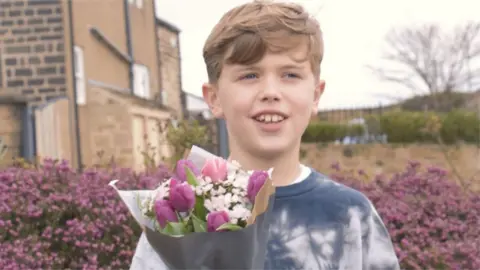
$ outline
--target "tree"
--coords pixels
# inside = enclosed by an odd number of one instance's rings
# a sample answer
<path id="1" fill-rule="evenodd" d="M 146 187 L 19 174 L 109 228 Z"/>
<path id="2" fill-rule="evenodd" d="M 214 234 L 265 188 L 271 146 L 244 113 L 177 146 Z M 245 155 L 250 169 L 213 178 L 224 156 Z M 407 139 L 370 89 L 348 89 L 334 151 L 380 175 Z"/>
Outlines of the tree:
<path id="1" fill-rule="evenodd" d="M 393 29 L 387 34 L 385 41 L 387 46 L 382 58 L 386 63 L 376 67 L 368 67 L 382 80 L 399 84 L 410 89 L 416 94 L 427 94 L 448 93 L 460 90 L 472 90 L 480 88 L 480 22 L 469 22 L 456 26 L 453 30 L 447 31 L 442 27 L 433 23 L 420 26 L 416 26 Z"/>

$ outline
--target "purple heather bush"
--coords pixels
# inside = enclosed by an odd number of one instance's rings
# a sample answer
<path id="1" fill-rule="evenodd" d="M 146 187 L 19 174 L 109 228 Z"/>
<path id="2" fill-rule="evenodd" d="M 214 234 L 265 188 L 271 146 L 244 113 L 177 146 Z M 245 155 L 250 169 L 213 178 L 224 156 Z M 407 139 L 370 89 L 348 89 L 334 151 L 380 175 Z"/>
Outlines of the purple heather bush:
<path id="1" fill-rule="evenodd" d="M 160 167 L 138 174 L 130 170 L 113 166 L 107 169 L 88 169 L 81 174 L 73 172 L 66 162 L 57 163 L 47 160 L 40 167 L 34 168 L 11 167 L 0 171 L 0 269 L 128 269 L 141 231 L 116 193 L 108 184 L 113 179 L 119 179 L 118 187 L 122 189 L 138 189 L 153 188 L 170 174 L 166 168 Z M 368 177 L 364 172 L 348 173 L 337 165 L 333 178 L 366 194 L 376 207 L 390 233 L 403 269 L 480 269 L 480 195 L 463 189 L 450 180 L 444 170 L 437 168 L 422 168 L 418 163 L 410 163 L 405 170 L 389 179 L 378 177 L 372 181 L 365 181 Z"/>
<path id="2" fill-rule="evenodd" d="M 152 188 L 170 174 L 167 169 L 160 167 L 141 174 L 137 174 L 128 169 L 112 167 L 108 169 L 88 169 L 82 174 L 75 173 L 66 162 L 55 163 L 47 159 L 40 168 L 30 169 L 16 167 L 0 170 L 0 269 L 126 269 L 130 264 L 141 230 L 129 213 L 116 192 L 108 183 L 114 179 L 119 179 L 118 188 L 137 189 Z"/>
<path id="3" fill-rule="evenodd" d="M 411 162 L 404 172 L 396 174 L 390 179 L 385 179 L 379 176 L 373 181 L 364 181 L 368 176 L 362 171 L 353 174 L 342 169 L 337 164 L 333 166 L 335 172 L 332 176 L 335 180 L 361 191 L 372 201 L 383 220 L 392 238 L 396 252 L 400 260 L 402 269 L 480 269 L 480 194 L 463 188 L 448 177 L 445 170 L 433 167 L 423 168 L 416 162 Z"/>

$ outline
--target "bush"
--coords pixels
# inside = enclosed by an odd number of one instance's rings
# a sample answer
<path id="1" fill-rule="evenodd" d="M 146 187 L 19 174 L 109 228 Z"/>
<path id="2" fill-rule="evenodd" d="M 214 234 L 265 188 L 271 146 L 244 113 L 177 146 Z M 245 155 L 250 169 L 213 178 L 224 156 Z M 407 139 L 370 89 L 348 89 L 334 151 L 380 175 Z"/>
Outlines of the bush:
<path id="1" fill-rule="evenodd" d="M 364 129 L 362 125 L 355 125 L 337 124 L 325 122 L 312 122 L 307 128 L 304 133 L 302 137 L 302 142 L 330 142 L 334 141 L 338 139 L 342 139 L 347 136 L 360 136 L 364 133 Z"/>
<path id="2" fill-rule="evenodd" d="M 192 145 L 197 145 L 201 147 L 208 143 L 209 139 L 207 135 L 207 126 L 200 125 L 199 121 L 191 120 L 182 120 L 175 126 L 169 125 L 167 128 L 167 140 L 169 144 L 173 147 L 173 154 L 168 162 L 169 162 L 172 168 L 176 161 L 184 157 L 185 152 L 190 149 L 191 149 Z"/>
<path id="3" fill-rule="evenodd" d="M 472 112 L 467 112 L 458 110 L 460 111 L 453 111 L 445 115 L 442 120 L 442 125 L 440 130 L 440 134 L 444 142 L 449 143 L 454 143 L 459 140 L 461 140 L 470 143 L 480 143 L 480 121 L 477 114 Z"/>
<path id="4" fill-rule="evenodd" d="M 66 162 L 56 163 L 47 159 L 41 167 L 29 169 L 14 166 L 0 171 L 0 269 L 128 269 L 141 232 L 140 228 L 133 219 L 116 192 L 107 184 L 114 179 L 119 179 L 118 188 L 138 189 L 152 188 L 170 173 L 162 167 L 140 174 L 136 174 L 130 170 L 113 167 L 107 170 L 91 169 L 82 174 L 75 174 Z"/>
<path id="5" fill-rule="evenodd" d="M 370 183 L 362 180 L 369 178 L 362 171 L 353 174 L 344 172 L 336 165 L 332 178 L 356 189 L 363 192 L 375 205 L 389 232 L 400 260 L 402 269 L 480 269 L 480 194 L 471 193 L 464 190 L 452 180 L 446 178 L 446 172 L 438 168 L 428 168 L 423 171 L 418 163 L 411 163 L 404 172 L 396 175 L 388 181 L 379 177 Z"/>
<path id="6" fill-rule="evenodd" d="M 366 123 L 378 123 L 379 128 L 379 132 L 384 133 L 388 136 L 388 141 L 392 143 L 413 143 L 417 142 L 426 143 L 438 143 L 438 136 L 440 136 L 445 143 L 451 144 L 459 142 L 474 143 L 480 142 L 480 120 L 475 113 L 460 110 L 456 110 L 448 113 L 442 114 L 419 112 L 394 111 L 385 113 L 379 116 L 369 116 Z M 439 120 L 439 130 L 427 130 L 432 121 L 438 118 Z"/>
<path id="7" fill-rule="evenodd" d="M 128 269 L 141 231 L 116 193 L 108 184 L 113 179 L 119 179 L 118 187 L 124 189 L 151 189 L 170 174 L 163 166 L 139 175 L 128 169 L 112 167 L 108 169 L 90 169 L 81 174 L 74 173 L 66 162 L 57 163 L 47 160 L 38 168 L 11 167 L 0 171 L 0 269 Z M 370 198 L 388 228 L 403 269 L 480 269 L 480 195 L 465 191 L 447 178 L 443 170 L 436 168 L 421 169 L 418 164 L 411 163 L 404 172 L 396 175 L 388 181 L 379 177 L 373 181 L 363 181 L 368 178 L 364 172 L 346 173 L 338 168 L 331 178 L 363 192 Z"/>

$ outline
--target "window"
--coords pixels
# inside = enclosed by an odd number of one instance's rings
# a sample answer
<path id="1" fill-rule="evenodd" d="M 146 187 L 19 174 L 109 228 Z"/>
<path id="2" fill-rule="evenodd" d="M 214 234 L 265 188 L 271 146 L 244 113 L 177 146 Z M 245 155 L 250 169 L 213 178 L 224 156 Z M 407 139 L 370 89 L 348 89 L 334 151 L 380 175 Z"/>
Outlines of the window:
<path id="1" fill-rule="evenodd" d="M 171 47 L 176 48 L 177 46 L 177 39 L 175 37 L 171 37 L 170 39 L 170 43 Z"/>
<path id="2" fill-rule="evenodd" d="M 148 68 L 142 65 L 135 64 L 133 67 L 134 79 L 134 94 L 137 96 L 144 98 L 149 98 L 150 96 L 150 82 Z"/>
<path id="3" fill-rule="evenodd" d="M 78 105 L 84 105 L 86 102 L 86 86 L 84 70 L 84 57 L 83 50 L 81 47 L 75 46 L 74 49 L 75 78 L 76 82 L 77 102 Z"/>
<path id="4" fill-rule="evenodd" d="M 129 5 L 130 4 L 134 4 L 135 2 L 136 7 L 140 9 L 143 7 L 143 1 L 145 0 L 128 0 Z"/>
<path id="5" fill-rule="evenodd" d="M 168 103 L 168 93 L 164 90 L 161 91 L 162 104 L 167 105 Z"/>

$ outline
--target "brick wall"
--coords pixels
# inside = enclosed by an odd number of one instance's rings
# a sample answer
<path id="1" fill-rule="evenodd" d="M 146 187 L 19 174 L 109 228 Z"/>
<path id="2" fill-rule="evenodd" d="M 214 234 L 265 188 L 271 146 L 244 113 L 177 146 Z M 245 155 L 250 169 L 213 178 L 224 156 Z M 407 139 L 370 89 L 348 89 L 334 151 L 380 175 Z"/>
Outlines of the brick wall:
<path id="1" fill-rule="evenodd" d="M 181 60 L 179 48 L 179 41 L 178 32 L 174 31 L 168 27 L 161 25 L 159 25 L 157 32 L 158 33 L 159 43 L 161 74 L 161 89 L 166 92 L 166 100 L 163 100 L 164 104 L 174 109 L 176 113 L 177 118 L 183 118 L 182 112 L 181 91 L 182 91 L 181 86 L 180 66 Z"/>
<path id="2" fill-rule="evenodd" d="M 6 88 L 35 101 L 39 101 L 63 94 L 66 90 L 65 67 L 65 51 L 63 21 L 61 0 L 0 0 L 0 7 L 0 89 Z"/>

